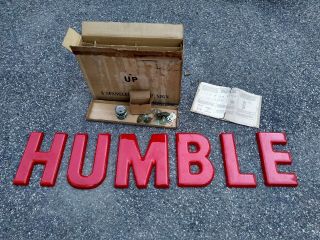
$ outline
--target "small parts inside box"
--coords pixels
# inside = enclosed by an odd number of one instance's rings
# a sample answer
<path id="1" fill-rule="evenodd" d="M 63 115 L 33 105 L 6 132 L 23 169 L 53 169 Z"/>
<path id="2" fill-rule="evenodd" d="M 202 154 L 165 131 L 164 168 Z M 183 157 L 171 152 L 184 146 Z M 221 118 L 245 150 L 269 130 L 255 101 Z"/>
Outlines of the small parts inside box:
<path id="1" fill-rule="evenodd" d="M 146 113 L 139 114 L 136 119 L 136 123 L 141 124 L 149 124 L 151 123 L 155 125 L 162 126 L 168 125 L 169 126 L 173 125 L 177 117 L 175 113 L 172 112 L 162 111 L 160 109 L 154 108 L 152 110 Z M 127 118 L 128 114 L 126 106 L 122 105 L 117 105 L 115 108 L 115 114 L 118 120 L 123 120 Z"/>
<path id="2" fill-rule="evenodd" d="M 171 112 L 171 113 L 163 111 L 162 111 L 159 109 L 152 109 L 151 113 L 147 114 L 140 114 L 137 119 L 137 123 L 140 123 L 149 124 L 152 122 L 156 125 L 163 125 L 161 126 L 169 125 L 169 126 L 173 124 L 174 121 L 175 123 L 176 117 L 177 117 L 175 113 Z"/>
<path id="3" fill-rule="evenodd" d="M 142 90 L 140 91 L 137 90 L 128 92 L 130 96 L 129 111 L 130 115 L 138 115 L 135 123 L 142 124 L 150 124 L 151 122 L 155 125 L 161 126 L 170 125 L 176 120 L 176 114 L 171 112 L 164 111 L 159 110 L 161 109 L 154 108 L 153 109 L 151 105 L 152 99 L 150 91 L 146 90 Z M 127 116 L 127 108 L 123 105 L 119 105 L 115 107 L 115 113 L 116 117 L 120 120 L 124 120 Z"/>
<path id="4" fill-rule="evenodd" d="M 129 109 L 129 102 L 115 101 L 98 100 L 94 99 L 90 104 L 87 114 L 87 119 L 94 121 L 102 121 L 120 123 L 138 125 L 151 126 L 155 127 L 176 128 L 178 121 L 178 110 L 177 106 L 161 105 L 152 105 L 150 110 L 148 113 L 132 115 Z"/>
<path id="5" fill-rule="evenodd" d="M 151 94 L 149 90 L 142 90 L 140 91 L 131 91 L 129 92 L 130 98 L 129 110 L 131 114 L 135 115 L 136 114 L 146 114 L 151 112 L 151 104 L 152 100 L 151 98 Z"/>
<path id="6" fill-rule="evenodd" d="M 127 116 L 128 112 L 127 114 L 127 108 L 123 105 L 117 105 L 115 108 L 115 114 L 117 118 L 117 119 L 122 120 L 124 120 Z"/>

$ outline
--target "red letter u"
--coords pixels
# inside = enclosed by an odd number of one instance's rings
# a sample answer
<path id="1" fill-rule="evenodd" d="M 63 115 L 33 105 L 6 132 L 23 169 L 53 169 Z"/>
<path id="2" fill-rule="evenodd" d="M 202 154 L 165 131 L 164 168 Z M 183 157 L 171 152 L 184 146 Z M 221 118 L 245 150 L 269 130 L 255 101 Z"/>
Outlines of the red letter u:
<path id="1" fill-rule="evenodd" d="M 67 176 L 68 181 L 70 185 L 76 188 L 83 189 L 91 189 L 96 187 L 100 185 L 104 180 L 106 176 L 107 167 L 110 144 L 110 134 L 99 134 L 98 137 L 93 167 L 91 174 L 87 176 L 83 176 L 82 172 L 85 158 L 86 149 L 88 138 L 88 134 L 76 134 L 73 144 Z"/>

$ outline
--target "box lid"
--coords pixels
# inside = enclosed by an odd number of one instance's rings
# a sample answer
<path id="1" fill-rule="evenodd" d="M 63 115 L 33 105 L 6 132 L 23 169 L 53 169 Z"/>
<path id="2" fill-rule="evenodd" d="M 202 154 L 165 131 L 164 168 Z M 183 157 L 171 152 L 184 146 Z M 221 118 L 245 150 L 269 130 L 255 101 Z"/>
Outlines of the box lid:
<path id="1" fill-rule="evenodd" d="M 140 46 L 150 46 L 173 47 L 181 47 L 183 40 L 183 24 L 170 24 L 148 23 L 133 23 L 111 22 L 96 22 L 86 21 L 82 23 L 82 33 L 81 35 L 71 28 L 69 28 L 63 42 L 64 47 L 71 51 L 71 47 L 79 47 L 86 43 L 93 44 L 111 45 Z"/>
<path id="2" fill-rule="evenodd" d="M 82 24 L 82 35 L 83 41 L 91 41 L 97 38 L 102 38 L 133 39 L 165 39 L 175 41 L 180 44 L 183 39 L 183 24 L 170 24 L 148 23 L 133 23 L 111 22 L 97 22 L 83 21 Z"/>

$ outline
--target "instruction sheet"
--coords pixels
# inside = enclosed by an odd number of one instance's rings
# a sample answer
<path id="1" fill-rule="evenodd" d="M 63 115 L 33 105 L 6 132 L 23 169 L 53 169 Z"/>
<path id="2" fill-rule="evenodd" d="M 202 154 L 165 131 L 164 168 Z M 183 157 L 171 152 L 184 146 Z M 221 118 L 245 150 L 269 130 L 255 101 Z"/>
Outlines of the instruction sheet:
<path id="1" fill-rule="evenodd" d="M 214 85 L 203 82 L 201 82 L 198 87 L 198 88 L 191 110 L 193 112 L 228 121 L 247 126 L 259 128 L 262 97 L 245 91 L 238 88 L 232 88 Z"/>

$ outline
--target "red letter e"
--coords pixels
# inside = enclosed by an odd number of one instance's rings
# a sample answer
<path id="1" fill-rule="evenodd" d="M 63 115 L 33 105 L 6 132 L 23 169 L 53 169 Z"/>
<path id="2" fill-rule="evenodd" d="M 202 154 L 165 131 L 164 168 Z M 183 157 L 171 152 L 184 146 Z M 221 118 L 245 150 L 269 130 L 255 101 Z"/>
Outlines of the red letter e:
<path id="1" fill-rule="evenodd" d="M 294 187 L 298 186 L 297 177 L 295 173 L 282 173 L 278 172 L 277 168 L 277 164 L 283 164 L 290 165 L 292 161 L 288 152 L 275 152 L 272 147 L 274 144 L 278 144 L 285 145 L 287 142 L 285 133 L 266 133 L 259 132 L 257 135 L 257 140 L 261 161 L 263 173 L 265 181 L 265 185 L 270 186 L 281 186 Z"/>

